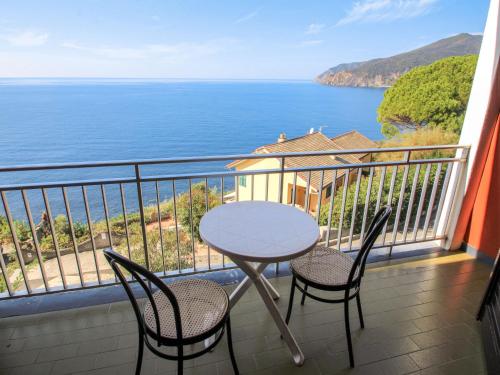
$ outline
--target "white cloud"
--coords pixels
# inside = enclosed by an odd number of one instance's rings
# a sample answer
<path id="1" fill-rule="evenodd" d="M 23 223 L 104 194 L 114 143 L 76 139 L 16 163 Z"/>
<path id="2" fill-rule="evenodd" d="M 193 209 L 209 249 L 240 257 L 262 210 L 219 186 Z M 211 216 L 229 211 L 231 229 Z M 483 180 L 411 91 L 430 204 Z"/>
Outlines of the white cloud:
<path id="1" fill-rule="evenodd" d="M 311 23 L 307 28 L 305 34 L 308 35 L 313 35 L 321 33 L 322 31 L 325 27 L 325 25 L 323 24 Z"/>
<path id="2" fill-rule="evenodd" d="M 323 40 L 305 40 L 307 41 L 303 41 L 298 45 L 302 47 L 315 46 L 321 45 L 323 42 Z"/>
<path id="3" fill-rule="evenodd" d="M 152 44 L 131 48 L 127 47 L 101 46 L 95 47 L 82 45 L 75 42 L 65 42 L 61 44 L 61 47 L 78 51 L 94 56 L 111 60 L 136 60 L 159 59 L 165 62 L 175 63 L 205 56 L 213 55 L 221 51 L 236 41 L 232 39 L 219 39 L 200 43 L 184 42 L 173 44 Z"/>
<path id="4" fill-rule="evenodd" d="M 246 22 L 255 17 L 259 14 L 260 10 L 261 9 L 257 9 L 257 10 L 242 16 L 236 20 L 235 19 L 234 24 L 238 24 Z"/>
<path id="5" fill-rule="evenodd" d="M 5 40 L 10 44 L 14 46 L 26 47 L 39 46 L 43 45 L 48 41 L 49 34 L 44 32 L 38 32 L 27 30 L 22 31 L 15 33 L 2 36 L 0 38 Z"/>
<path id="6" fill-rule="evenodd" d="M 426 13 L 430 11 L 432 7 L 438 0 L 362 0 L 354 3 L 352 7 L 343 18 L 338 21 L 336 25 L 338 26 L 358 22 L 376 22 L 393 20 L 398 19 L 412 18 Z"/>

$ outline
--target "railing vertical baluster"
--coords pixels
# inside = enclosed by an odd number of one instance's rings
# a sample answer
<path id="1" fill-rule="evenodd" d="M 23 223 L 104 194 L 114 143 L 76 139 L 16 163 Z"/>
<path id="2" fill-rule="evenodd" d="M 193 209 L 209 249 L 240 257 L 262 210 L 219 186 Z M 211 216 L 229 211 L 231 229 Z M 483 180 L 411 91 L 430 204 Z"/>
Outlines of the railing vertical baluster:
<path id="1" fill-rule="evenodd" d="M 253 173 L 250 177 L 251 183 L 251 201 L 255 200 L 254 199 L 254 176 Z"/>
<path id="2" fill-rule="evenodd" d="M 308 213 L 309 213 L 310 200 L 310 192 L 311 184 L 312 172 L 310 171 L 309 170 L 308 174 L 306 186 L 305 199 L 305 212 Z"/>
<path id="3" fill-rule="evenodd" d="M 1 196 L 10 231 L 13 242 L 16 252 L 23 277 L 24 283 L 26 287 L 28 294 L 32 294 L 32 290 L 29 282 L 28 275 L 20 247 L 17 235 L 16 230 L 15 224 L 12 217 L 8 203 L 7 198 L 4 191 L 2 191 Z M 0 257 L 4 256 L 0 253 Z"/>
<path id="4" fill-rule="evenodd" d="M 318 199 L 316 211 L 317 211 L 316 216 L 316 220 L 319 225 L 320 219 L 320 211 L 321 207 L 322 193 L 324 181 L 324 171 L 323 169 L 320 173 L 320 180 L 318 192 Z"/>
<path id="5" fill-rule="evenodd" d="M 224 176 L 222 176 L 221 179 L 221 205 L 225 204 L 224 203 Z M 224 269 L 225 265 L 225 257 L 223 253 L 222 255 L 222 266 Z"/>
<path id="6" fill-rule="evenodd" d="M 343 190 L 341 206 L 341 210 L 339 219 L 337 235 L 337 247 L 340 252 L 341 247 L 342 233 L 343 220 L 345 211 L 345 204 L 347 195 L 349 180 L 350 170 L 346 168 L 344 175 Z"/>
<path id="7" fill-rule="evenodd" d="M 423 235 L 421 239 L 426 239 L 427 235 L 428 227 L 429 225 L 433 207 L 439 183 L 442 167 L 442 163 L 437 164 L 437 168 L 434 179 L 433 186 L 431 191 L 431 195 L 429 200 L 426 215 L 426 217 L 423 230 Z"/>
<path id="8" fill-rule="evenodd" d="M 236 176 L 235 179 L 235 201 L 238 202 L 239 200 L 239 185 L 241 177 L 242 176 Z"/>
<path id="9" fill-rule="evenodd" d="M 280 158 L 280 166 L 279 185 L 279 193 L 278 202 L 282 204 L 283 202 L 283 191 L 284 177 L 285 161 L 285 157 Z M 278 274 L 279 272 L 279 262 L 277 262 L 275 266 L 275 273 Z"/>
<path id="10" fill-rule="evenodd" d="M 279 203 L 283 203 L 283 191 L 284 175 L 285 163 L 285 159 L 283 156 L 280 160 L 280 166 L 279 185 L 279 195 L 278 199 Z"/>
<path id="11" fill-rule="evenodd" d="M 399 223 L 404 199 L 404 195 L 405 193 L 409 170 L 409 165 L 404 166 L 403 178 L 401 184 L 400 191 L 397 208 L 396 214 L 393 226 L 393 229 L 390 249 L 389 256 L 393 255 L 392 254 L 393 245 L 396 243 L 397 237 L 397 232 L 399 227 Z"/>
<path id="12" fill-rule="evenodd" d="M 385 179 L 387 168 L 385 165 L 382 169 L 379 182 L 379 187 L 378 192 L 376 205 L 375 212 L 378 212 L 380 208 L 381 202 L 382 197 L 384 189 Z"/>
<path id="13" fill-rule="evenodd" d="M 105 189 L 104 185 L 100 185 L 102 200 L 105 217 L 106 224 L 108 237 L 110 248 L 113 249 L 113 243 L 111 231 L 111 228 L 109 220 L 109 214 Z"/>
<path id="14" fill-rule="evenodd" d="M 81 264 L 80 256 L 78 248 L 78 244 L 75 233 L 74 229 L 74 225 L 66 189 L 64 186 L 62 190 L 63 199 L 68 220 L 68 224 L 70 229 L 70 233 L 75 253 L 75 257 L 80 279 L 81 286 L 84 287 L 85 281 L 84 281 L 82 265 Z"/>
<path id="15" fill-rule="evenodd" d="M 224 178 L 222 175 L 221 180 L 221 205 L 225 204 L 224 203 Z"/>
<path id="16" fill-rule="evenodd" d="M 348 250 L 350 251 L 352 248 L 352 238 L 354 234 L 354 229 L 356 218 L 357 209 L 359 193 L 360 183 L 361 179 L 362 171 L 359 167 L 357 171 L 357 176 L 353 206 L 351 214 L 351 223 L 349 235 Z"/>
<path id="17" fill-rule="evenodd" d="M 192 194 L 192 181 L 193 180 L 189 179 L 189 203 L 190 219 L 191 239 L 192 254 L 193 262 L 193 270 L 196 271 L 196 259 L 195 248 L 194 227 L 193 207 Z"/>
<path id="18" fill-rule="evenodd" d="M 269 191 L 268 192 L 269 184 L 269 173 L 266 173 L 265 178 L 265 201 L 268 201 L 268 197 Z"/>
<path id="19" fill-rule="evenodd" d="M 432 230 L 432 238 L 436 238 L 437 228 L 437 223 L 439 222 L 439 218 L 441 214 L 449 185 L 450 178 L 452 173 L 451 172 L 455 165 L 449 162 L 447 169 L 441 192 L 440 197 L 438 204 Z M 455 193 L 456 187 L 456 183 L 452 189 L 451 195 L 453 198 Z M 461 164 L 457 164 L 456 167 L 459 168 Z M 458 179 L 455 180 L 458 182 Z M 451 208 L 451 204 L 449 207 Z"/>
<path id="20" fill-rule="evenodd" d="M 208 212 L 209 210 L 209 201 L 208 182 L 208 178 L 205 178 L 205 202 L 206 208 L 205 212 Z M 211 267 L 211 255 L 210 246 L 207 245 L 208 264 L 208 268 L 210 271 Z"/>
<path id="21" fill-rule="evenodd" d="M 45 189 L 42 188 L 42 194 L 46 209 L 47 216 L 49 221 L 49 225 L 53 241 L 55 251 L 58 262 L 60 272 L 64 290 L 67 288 L 66 275 L 65 275 L 63 263 L 61 257 L 57 238 L 56 236 L 54 223 L 52 214 L 49 200 Z"/>
<path id="22" fill-rule="evenodd" d="M 180 243 L 178 224 L 178 220 L 176 204 L 176 195 L 175 180 L 172 180 L 173 203 L 174 217 L 175 227 L 176 237 L 176 241 L 178 260 L 178 273 L 182 272 L 181 264 Z"/>
<path id="23" fill-rule="evenodd" d="M 421 166 L 419 163 L 415 168 L 414 176 L 410 195 L 410 198 L 407 209 L 403 232 L 403 242 L 406 242 L 408 229 L 412 211 L 413 211 L 414 199 L 415 201 L 416 187 L 417 187 L 420 174 L 420 170 Z"/>
<path id="24" fill-rule="evenodd" d="M 415 221 L 413 229 L 412 237 L 411 241 L 416 241 L 418 228 L 420 221 L 424 202 L 427 191 L 429 178 L 432 165 L 431 163 L 427 164 L 427 165 L 421 192 L 418 205 L 417 210 Z"/>
<path id="25" fill-rule="evenodd" d="M 297 172 L 294 172 L 292 191 L 292 199 L 291 201 L 294 208 L 296 204 L 296 190 L 297 176 Z"/>
<path id="26" fill-rule="evenodd" d="M 120 192 L 121 200 L 122 212 L 124 220 L 125 231 L 126 237 L 127 246 L 129 259 L 132 260 L 129 232 L 128 222 L 126 205 L 125 194 L 123 186 L 123 184 L 120 184 Z"/>
<path id="27" fill-rule="evenodd" d="M 330 237 L 331 227 L 332 215 L 334 203 L 334 197 L 336 192 L 337 170 L 334 170 L 331 184 L 330 201 L 329 209 L 328 214 L 327 230 L 326 235 L 326 246 L 329 247 L 330 245 Z"/>
<path id="28" fill-rule="evenodd" d="M 100 185 L 102 200 L 107 230 L 108 238 L 109 245 L 110 249 L 114 250 L 110 223 L 109 218 L 109 214 L 106 195 L 105 189 L 103 184 Z M 115 282 L 118 282 L 118 278 L 114 272 L 113 271 L 113 275 Z"/>
<path id="29" fill-rule="evenodd" d="M 370 203 L 370 199 L 373 180 L 374 170 L 374 168 L 370 166 L 370 170 L 368 183 L 365 198 L 365 202 L 363 215 L 362 224 L 360 235 L 360 244 L 362 244 L 364 240 L 366 222 L 368 218 L 368 210 Z"/>
<path id="30" fill-rule="evenodd" d="M 149 261 L 148 246 L 147 235 L 147 231 L 145 219 L 142 190 L 141 178 L 139 165 L 135 163 L 134 167 L 137 190 L 138 202 L 140 215 L 142 235 L 144 251 L 146 269 L 151 270 Z"/>
<path id="31" fill-rule="evenodd" d="M 393 169 L 390 186 L 387 200 L 387 204 L 392 207 L 392 201 L 396 178 L 398 170 L 398 166 L 394 166 Z M 386 236 L 388 224 L 388 220 L 383 227 L 382 236 L 382 245 L 384 245 L 386 240 Z"/>
<path id="32" fill-rule="evenodd" d="M 89 207 L 88 202 L 86 187 L 82 185 L 82 192 L 84 203 L 87 220 L 91 242 L 94 259 L 96 268 L 96 272 L 99 285 L 100 284 L 102 284 L 101 275 L 98 260 L 96 246 L 95 242 L 91 216 Z"/>
<path id="33" fill-rule="evenodd" d="M 30 206 L 28 198 L 24 189 L 21 192 L 24 204 L 25 209 L 27 216 L 33 241 L 39 264 L 43 282 L 44 282 L 44 286 L 46 291 L 50 291 L 50 287 L 49 285 L 45 267 L 38 238 L 36 232 L 36 227 L 33 220 Z"/>
<path id="34" fill-rule="evenodd" d="M 7 269 L 3 256 L 3 254 L 0 254 L 0 266 L 5 283 L 9 297 L 13 296 L 14 295 L 14 291 L 9 279 L 7 271 Z"/>
<path id="35" fill-rule="evenodd" d="M 160 242 L 162 260 L 163 274 L 166 275 L 165 257 L 164 250 L 163 232 L 161 211 L 160 202 L 161 201 L 160 194 L 159 182 L 155 180 L 156 203 L 157 201 L 157 216 L 159 228 Z"/>

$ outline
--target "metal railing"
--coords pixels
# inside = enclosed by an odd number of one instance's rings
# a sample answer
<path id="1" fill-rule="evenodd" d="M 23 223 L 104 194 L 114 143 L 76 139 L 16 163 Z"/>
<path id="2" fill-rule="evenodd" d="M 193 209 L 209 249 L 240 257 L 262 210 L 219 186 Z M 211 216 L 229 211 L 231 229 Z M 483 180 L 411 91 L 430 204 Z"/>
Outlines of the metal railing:
<path id="1" fill-rule="evenodd" d="M 3 214 L 0 210 L 0 298 L 6 298 L 112 284 L 117 281 L 102 254 L 102 249 L 110 247 L 162 276 L 173 276 L 233 268 L 232 262 L 200 242 L 198 234 L 198 224 L 202 214 L 217 205 L 239 200 L 268 200 L 293 205 L 313 215 L 322 228 L 322 243 L 347 252 L 358 250 L 365 234 L 366 224 L 379 207 L 389 203 L 396 209 L 374 247 L 392 250 L 395 246 L 446 238 L 446 233 L 437 233 L 437 223 L 448 212 L 442 212 L 445 195 L 455 195 L 457 186 L 450 186 L 450 177 L 453 167 L 460 172 L 467 161 L 469 146 L 435 146 L 268 154 L 251 154 L 120 161 L 11 166 L 0 167 L 0 176 L 36 172 L 36 181 L 0 185 Z M 55 171 L 75 170 L 97 175 L 115 167 L 126 168 L 116 177 L 91 178 L 81 177 L 63 181 L 51 182 L 39 175 Z M 290 167 L 287 161 L 299 157 L 303 160 L 320 156 L 329 156 L 338 161 L 329 165 L 315 165 L 313 161 L 302 167 Z M 242 160 L 255 160 L 253 167 L 242 170 L 227 170 L 223 164 Z M 414 159 L 415 154 L 434 153 L 445 150 L 452 153 L 460 149 L 459 157 L 444 156 Z M 370 159 L 354 164 L 342 162 L 342 155 L 367 154 Z M 371 156 L 380 153 L 399 155 L 395 161 L 371 161 Z M 145 168 L 170 166 L 169 173 L 155 171 L 145 174 Z M 38 214 L 42 218 L 38 224 L 34 221 Z"/>

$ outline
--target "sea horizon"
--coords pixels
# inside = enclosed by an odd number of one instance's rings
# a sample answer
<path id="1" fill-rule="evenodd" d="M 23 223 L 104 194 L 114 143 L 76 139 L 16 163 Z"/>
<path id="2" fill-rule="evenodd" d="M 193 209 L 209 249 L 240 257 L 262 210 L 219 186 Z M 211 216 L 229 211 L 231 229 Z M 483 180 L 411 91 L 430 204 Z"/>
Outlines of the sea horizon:
<path id="1" fill-rule="evenodd" d="M 167 78 L 161 77 L 38 77 L 35 76 L 31 77 L 0 77 L 0 85 L 9 84 L 28 84 L 32 85 L 41 84 L 49 84 L 84 83 L 102 84 L 125 83 L 184 83 L 210 82 L 221 83 L 263 83 L 267 82 L 286 83 L 316 83 L 314 78 L 310 79 L 302 78 L 208 78 L 186 77 Z"/>

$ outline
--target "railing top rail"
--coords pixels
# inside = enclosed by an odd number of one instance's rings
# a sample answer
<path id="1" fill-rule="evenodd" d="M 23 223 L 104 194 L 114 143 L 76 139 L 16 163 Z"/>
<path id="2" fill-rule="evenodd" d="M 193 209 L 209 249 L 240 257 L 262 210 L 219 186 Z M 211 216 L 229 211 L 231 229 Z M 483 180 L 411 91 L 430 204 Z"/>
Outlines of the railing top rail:
<path id="1" fill-rule="evenodd" d="M 0 191 L 5 191 L 53 188 L 100 185 L 133 183 L 138 182 L 148 182 L 174 180 L 196 179 L 239 176 L 244 175 L 276 174 L 281 173 L 314 172 L 377 167 L 392 166 L 415 165 L 421 165 L 437 163 L 456 163 L 464 162 L 464 158 L 440 158 L 436 159 L 405 160 L 397 161 L 375 162 L 368 162 L 352 164 L 326 165 L 300 167 L 280 169 L 270 169 L 212 172 L 181 173 L 158 175 L 150 175 L 142 176 L 138 179 L 131 177 L 84 180 L 77 180 L 54 182 L 37 183 L 0 185 Z"/>
<path id="2" fill-rule="evenodd" d="M 102 161 L 90 162 L 56 163 L 6 166 L 0 166 L 0 172 L 14 172 L 44 170 L 71 169 L 130 166 L 141 165 L 173 164 L 182 163 L 211 162 L 220 161 L 232 161 L 246 159 L 256 159 L 279 158 L 295 157 L 337 155 L 379 153 L 388 153 L 415 151 L 427 151 L 447 149 L 470 149 L 470 145 L 436 145 L 432 146 L 405 147 L 385 148 L 378 148 L 320 151 L 281 153 L 259 154 L 243 154 L 225 155 L 201 156 L 174 158 L 127 160 Z"/>

